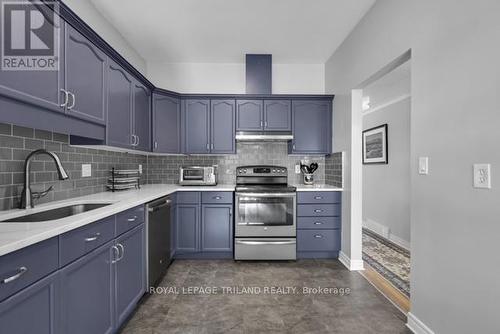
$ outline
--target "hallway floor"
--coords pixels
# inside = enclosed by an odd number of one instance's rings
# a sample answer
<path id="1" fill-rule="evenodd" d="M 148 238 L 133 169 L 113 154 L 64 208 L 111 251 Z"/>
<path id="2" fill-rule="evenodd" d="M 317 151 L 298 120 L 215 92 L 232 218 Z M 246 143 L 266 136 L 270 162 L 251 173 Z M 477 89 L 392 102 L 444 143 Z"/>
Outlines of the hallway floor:
<path id="1" fill-rule="evenodd" d="M 159 286 L 163 293 L 157 293 L 148 297 L 132 317 L 122 332 L 123 334 L 184 333 L 332 333 L 352 334 L 376 333 L 412 333 L 405 327 L 406 317 L 399 311 L 358 273 L 348 271 L 338 260 L 303 260 L 295 262 L 237 262 L 230 260 L 176 260 L 171 266 L 167 275 Z M 322 293 L 304 293 L 303 288 L 333 288 Z M 204 293 L 190 294 L 188 288 L 205 288 Z M 207 287 L 213 287 L 212 291 L 208 291 Z M 283 289 L 270 290 L 279 287 Z"/>

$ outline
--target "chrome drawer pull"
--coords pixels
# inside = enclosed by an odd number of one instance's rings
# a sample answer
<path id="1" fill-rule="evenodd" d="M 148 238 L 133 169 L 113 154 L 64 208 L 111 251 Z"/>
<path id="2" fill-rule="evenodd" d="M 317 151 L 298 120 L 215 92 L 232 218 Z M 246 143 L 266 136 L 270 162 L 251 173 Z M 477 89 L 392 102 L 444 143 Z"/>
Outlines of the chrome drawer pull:
<path id="1" fill-rule="evenodd" d="M 99 231 L 98 233 L 94 233 L 96 234 L 92 237 L 88 237 L 83 240 L 86 242 L 90 242 L 94 241 L 98 239 L 100 235 Z"/>
<path id="2" fill-rule="evenodd" d="M 134 222 L 137 218 L 137 216 L 132 217 L 134 218 L 128 218 L 127 221 L 130 222 Z"/>
<path id="3" fill-rule="evenodd" d="M 323 235 L 317 234 L 313 236 L 315 237 L 313 238 L 323 238 Z"/>
<path id="4" fill-rule="evenodd" d="M 324 198 L 321 196 L 315 196 L 314 199 L 316 200 L 320 200 Z"/>
<path id="5" fill-rule="evenodd" d="M 322 222 L 314 222 L 314 225 L 321 225 L 324 223 Z"/>
<path id="6" fill-rule="evenodd" d="M 124 246 L 122 244 L 118 243 L 117 245 L 121 250 L 121 255 L 117 260 L 117 262 L 122 260 L 124 256 Z"/>
<path id="7" fill-rule="evenodd" d="M 2 283 L 6 284 L 14 281 L 18 279 L 29 270 L 25 267 L 23 266 L 19 268 L 18 267 L 18 272 L 14 275 L 10 277 L 6 278 L 2 280 Z"/>
<path id="8" fill-rule="evenodd" d="M 315 209 L 314 212 L 316 213 L 320 213 L 324 211 L 321 209 Z"/>
<path id="9" fill-rule="evenodd" d="M 215 196 L 211 198 L 214 198 L 212 199 L 219 200 L 223 198 L 220 196 Z"/>

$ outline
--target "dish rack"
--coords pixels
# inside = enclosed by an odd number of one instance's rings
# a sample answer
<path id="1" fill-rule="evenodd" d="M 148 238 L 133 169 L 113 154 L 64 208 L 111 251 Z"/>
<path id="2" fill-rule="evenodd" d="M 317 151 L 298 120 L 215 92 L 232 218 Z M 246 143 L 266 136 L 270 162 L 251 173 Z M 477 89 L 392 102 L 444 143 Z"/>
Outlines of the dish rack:
<path id="1" fill-rule="evenodd" d="M 112 168 L 110 171 L 110 176 L 108 180 L 107 188 L 113 192 L 117 190 L 123 190 L 135 188 L 136 189 L 140 189 L 140 174 L 139 170 L 123 170 Z"/>

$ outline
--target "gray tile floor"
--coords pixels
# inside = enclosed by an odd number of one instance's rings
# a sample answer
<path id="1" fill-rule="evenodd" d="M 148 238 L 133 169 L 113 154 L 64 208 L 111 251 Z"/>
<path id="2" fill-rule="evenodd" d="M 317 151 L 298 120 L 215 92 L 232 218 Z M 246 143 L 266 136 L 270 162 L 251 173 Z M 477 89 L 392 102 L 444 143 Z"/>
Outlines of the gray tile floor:
<path id="1" fill-rule="evenodd" d="M 178 288 L 177 293 L 171 291 L 150 295 L 139 308 L 122 331 L 123 334 L 142 333 L 204 333 L 336 333 L 411 333 L 405 326 L 406 318 L 358 273 L 349 271 L 336 260 L 306 260 L 294 262 L 236 262 L 229 260 L 176 260 L 159 287 Z M 302 287 L 349 288 L 351 293 L 341 295 L 332 289 L 330 294 L 303 294 Z M 297 287 L 296 294 L 281 295 L 264 293 L 264 287 Z M 190 287 L 217 287 L 216 294 L 187 294 Z M 231 294 L 226 287 L 248 288 L 261 289 L 260 294 Z"/>

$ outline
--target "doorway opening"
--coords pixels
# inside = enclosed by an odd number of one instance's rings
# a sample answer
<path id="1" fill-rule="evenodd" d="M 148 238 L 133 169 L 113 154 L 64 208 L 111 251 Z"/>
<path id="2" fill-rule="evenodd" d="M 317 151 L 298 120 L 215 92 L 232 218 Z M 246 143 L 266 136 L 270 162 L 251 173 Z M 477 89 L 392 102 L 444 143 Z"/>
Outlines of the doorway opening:
<path id="1" fill-rule="evenodd" d="M 353 103 L 361 103 L 361 108 L 355 108 L 362 113 L 358 118 L 361 142 L 360 192 L 361 224 L 361 246 L 364 269 L 363 275 L 402 311 L 408 313 L 410 306 L 410 246 L 411 242 L 410 227 L 410 179 L 411 79 L 411 69 L 410 54 L 409 52 L 376 74 L 357 89 L 357 102 L 353 98 Z"/>

